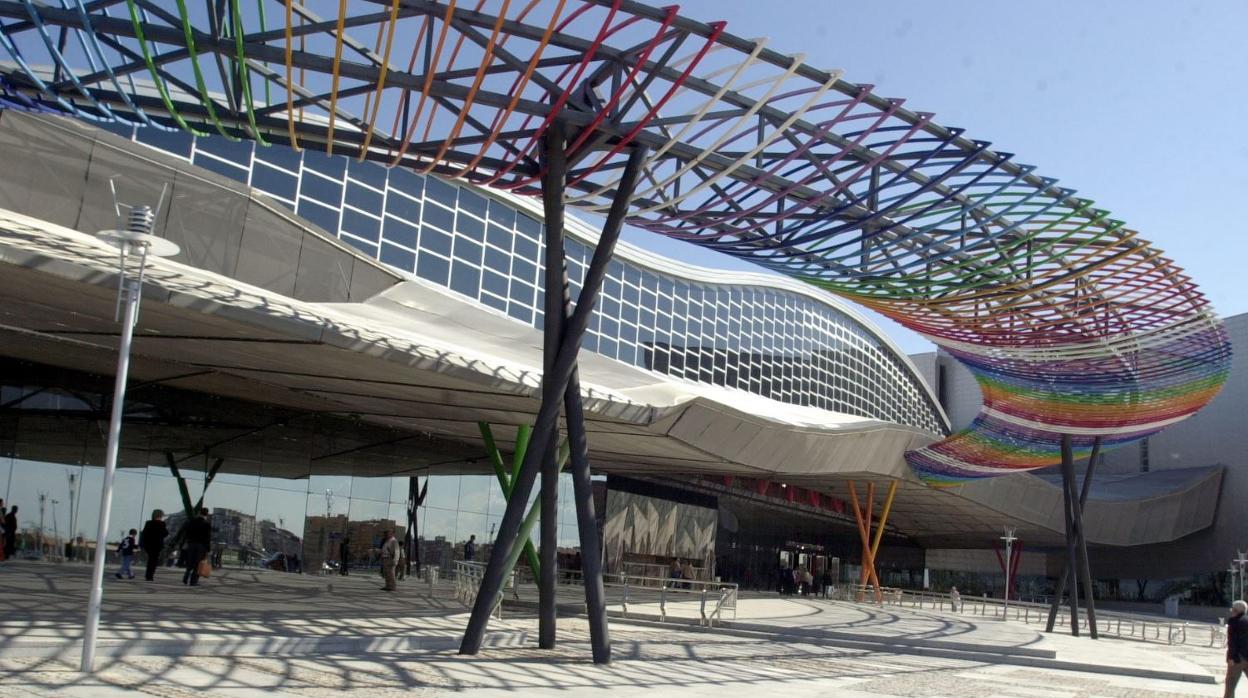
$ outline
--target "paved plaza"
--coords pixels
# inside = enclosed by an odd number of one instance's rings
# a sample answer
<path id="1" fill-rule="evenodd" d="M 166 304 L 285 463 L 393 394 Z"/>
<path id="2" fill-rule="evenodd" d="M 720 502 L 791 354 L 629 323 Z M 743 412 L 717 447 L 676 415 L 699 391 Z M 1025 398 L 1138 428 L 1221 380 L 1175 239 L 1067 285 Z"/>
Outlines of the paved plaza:
<path id="1" fill-rule="evenodd" d="M 606 668 L 590 664 L 586 622 L 576 617 L 561 618 L 558 650 L 536 650 L 535 622 L 522 607 L 493 622 L 483 652 L 474 658 L 455 654 L 467 610 L 453 598 L 451 586 L 409 581 L 394 595 L 383 595 L 374 576 L 315 578 L 259 571 L 223 571 L 194 590 L 182 586 L 176 570 L 163 570 L 155 583 L 107 579 L 98 674 L 88 678 L 75 671 L 88 574 L 86 566 L 11 561 L 0 568 L 0 696 L 103 696 L 135 693 L 162 696 L 335 695 L 345 689 L 362 696 L 469 694 L 473 696 L 612 695 L 752 696 L 761 690 L 791 696 L 1013 696 L 1035 698 L 1071 696 L 1219 696 L 1222 686 L 1210 682 L 1220 664 L 1220 649 L 1045 635 L 1026 625 L 923 611 L 760 595 L 742 599 L 736 620 L 710 631 L 680 621 L 658 625 L 643 606 L 630 605 L 630 619 L 613 619 L 614 662 Z M 1107 673 L 1125 669 L 1165 671 L 1188 679 L 1181 681 Z M 570 604 L 576 589 L 568 587 L 561 598 Z"/>

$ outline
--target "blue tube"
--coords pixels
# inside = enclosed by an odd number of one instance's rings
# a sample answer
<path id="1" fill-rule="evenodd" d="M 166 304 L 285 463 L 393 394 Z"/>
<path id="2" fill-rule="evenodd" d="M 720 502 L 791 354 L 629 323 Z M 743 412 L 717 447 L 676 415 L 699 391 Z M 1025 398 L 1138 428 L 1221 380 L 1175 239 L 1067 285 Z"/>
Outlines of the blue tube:
<path id="1" fill-rule="evenodd" d="M 105 105 L 96 100 L 94 96 L 81 82 L 55 45 L 47 31 L 46 27 L 31 0 L 22 0 L 30 18 L 50 55 L 58 66 L 64 71 L 75 87 L 91 105 L 102 113 L 104 119 L 123 122 L 128 125 L 133 125 L 133 122 L 121 118 Z M 102 118 L 85 114 L 81 115 L 90 118 Z"/>

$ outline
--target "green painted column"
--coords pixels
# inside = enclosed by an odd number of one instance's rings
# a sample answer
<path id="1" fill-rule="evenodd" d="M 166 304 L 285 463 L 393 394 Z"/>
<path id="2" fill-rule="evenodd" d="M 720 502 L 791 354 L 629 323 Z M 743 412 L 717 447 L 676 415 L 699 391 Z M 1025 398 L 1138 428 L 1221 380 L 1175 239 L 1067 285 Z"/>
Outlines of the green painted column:
<path id="1" fill-rule="evenodd" d="M 491 425 L 486 422 L 479 422 L 479 427 L 490 459 L 506 501 L 510 500 L 513 483 L 523 461 L 532 432 L 532 427 L 524 424 L 518 427 L 512 466 L 509 473 L 493 436 Z M 530 537 L 533 527 L 540 519 L 540 498 L 526 515 L 515 543 L 510 551 L 507 560 L 506 571 L 509 575 L 523 553 L 533 572 L 535 580 L 540 584 L 540 562 L 535 548 Z M 569 455 L 569 446 L 566 441 L 559 447 L 558 458 L 558 465 L 561 472 L 566 463 Z"/>

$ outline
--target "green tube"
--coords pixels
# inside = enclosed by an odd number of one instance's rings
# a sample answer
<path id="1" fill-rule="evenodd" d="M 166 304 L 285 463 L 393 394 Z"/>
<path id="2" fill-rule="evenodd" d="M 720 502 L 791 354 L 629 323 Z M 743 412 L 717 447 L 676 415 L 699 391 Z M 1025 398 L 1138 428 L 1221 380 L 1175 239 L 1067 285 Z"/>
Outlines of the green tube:
<path id="1" fill-rule="evenodd" d="M 507 557 L 503 575 L 504 580 L 511 574 L 522 552 L 533 551 L 533 546 L 531 536 L 534 528 L 540 520 L 541 504 L 540 498 L 535 501 L 524 519 Z M 570 446 L 565 439 L 559 450 L 558 459 L 559 469 L 562 473 L 570 454 Z M 534 566 L 535 579 L 540 578 L 538 567 Z M 503 592 L 500 589 L 500 600 Z"/>
<path id="2" fill-rule="evenodd" d="M 138 10 L 133 0 L 126 0 L 127 5 L 137 41 L 138 41 L 146 64 L 163 102 L 171 117 L 180 127 L 196 136 L 205 136 L 209 134 L 197 130 L 187 123 L 178 112 L 168 92 L 166 84 L 156 67 L 143 31 Z"/>
<path id="3" fill-rule="evenodd" d="M 193 28 L 191 24 L 184 0 L 177 0 L 178 9 L 181 20 L 186 47 L 190 55 L 192 68 L 201 103 L 205 108 L 216 130 L 228 140 L 238 142 L 240 138 L 228 132 L 216 111 L 214 102 L 209 98 L 209 92 L 199 63 Z"/>
<path id="4" fill-rule="evenodd" d="M 255 141 L 262 146 L 270 145 L 263 137 L 258 128 L 255 116 L 255 109 L 250 86 L 250 72 L 246 65 L 246 57 L 244 48 L 243 29 L 239 0 L 230 0 L 231 12 L 233 21 L 236 52 L 236 61 L 241 85 L 243 90 L 245 107 L 250 128 Z"/>

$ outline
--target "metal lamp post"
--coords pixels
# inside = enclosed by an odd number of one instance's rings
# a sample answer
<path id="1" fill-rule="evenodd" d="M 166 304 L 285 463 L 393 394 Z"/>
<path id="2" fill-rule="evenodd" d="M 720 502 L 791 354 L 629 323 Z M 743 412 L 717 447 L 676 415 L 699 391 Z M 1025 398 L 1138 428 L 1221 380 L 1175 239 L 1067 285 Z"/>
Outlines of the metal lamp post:
<path id="1" fill-rule="evenodd" d="M 44 533 L 45 511 L 48 495 L 44 492 L 38 492 L 39 514 L 39 522 L 37 530 L 36 542 L 36 553 L 39 560 L 44 558 L 45 537 Z"/>
<path id="2" fill-rule="evenodd" d="M 53 526 L 53 558 L 58 558 L 63 560 L 63 545 L 59 536 L 59 527 L 56 515 L 56 506 L 61 501 L 54 498 L 50 498 L 52 520 Z"/>
<path id="3" fill-rule="evenodd" d="M 148 257 L 171 257 L 179 252 L 178 246 L 170 241 L 156 237 L 150 233 L 157 212 L 145 205 L 130 207 L 125 230 L 107 230 L 99 233 L 98 237 L 120 250 L 117 309 L 119 316 L 123 303 L 124 311 L 109 428 L 92 578 L 81 660 L 81 671 L 88 673 L 93 672 L 95 651 L 102 597 L 102 588 L 114 479 L 119 449 L 124 400 L 134 328 L 137 322 L 143 278 Z M 121 205 L 117 203 L 114 188 L 114 202 L 119 218 Z"/>
<path id="4" fill-rule="evenodd" d="M 67 470 L 69 507 L 70 513 L 70 524 L 68 534 L 69 541 L 71 542 L 71 559 L 77 559 L 80 553 L 76 544 L 77 540 L 77 510 L 75 506 L 76 488 L 78 481 L 77 475 L 71 470 Z"/>
<path id="5" fill-rule="evenodd" d="M 1237 557 L 1234 561 L 1238 567 L 1239 577 L 1239 585 L 1237 598 L 1242 600 L 1245 596 L 1245 573 L 1248 568 L 1248 555 L 1243 551 L 1237 551 Z"/>
<path id="6" fill-rule="evenodd" d="M 1006 527 L 1004 530 L 1006 534 L 1000 538 L 1005 542 L 1005 574 L 1004 607 L 1003 620 L 1008 620 L 1012 559 L 1012 548 L 1013 542 L 1017 540 L 1014 528 Z"/>

